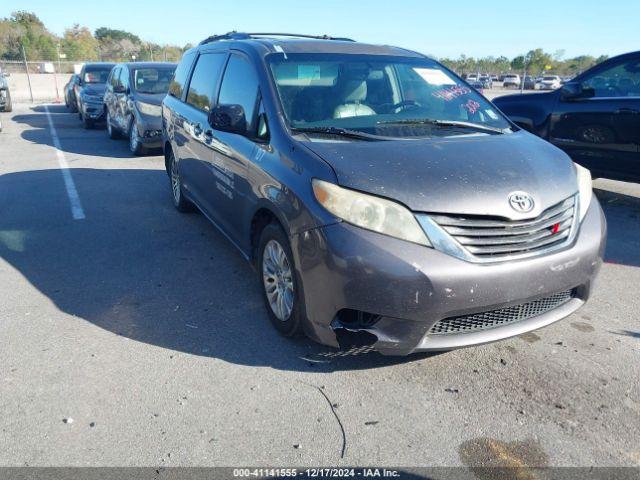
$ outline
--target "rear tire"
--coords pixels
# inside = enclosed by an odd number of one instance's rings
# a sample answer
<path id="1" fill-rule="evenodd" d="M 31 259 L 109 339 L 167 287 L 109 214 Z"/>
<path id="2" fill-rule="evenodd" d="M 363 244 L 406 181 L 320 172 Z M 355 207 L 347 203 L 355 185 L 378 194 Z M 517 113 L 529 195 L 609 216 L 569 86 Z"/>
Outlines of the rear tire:
<path id="1" fill-rule="evenodd" d="M 172 196 L 172 201 L 174 206 L 179 212 L 186 213 L 193 212 L 195 209 L 194 205 L 184 197 L 178 163 L 175 158 L 173 152 L 170 152 L 169 157 L 169 178 Z"/>
<path id="2" fill-rule="evenodd" d="M 296 270 L 293 256 L 288 238 L 280 225 L 276 223 L 270 223 L 262 230 L 258 245 L 257 271 L 266 309 L 272 324 L 282 335 L 290 337 L 301 333 L 302 320 L 305 315 L 301 298 L 302 286 Z"/>
<path id="3" fill-rule="evenodd" d="M 10 93 L 11 92 L 7 91 L 7 97 L 4 109 L 4 112 L 12 112 L 12 103 Z"/>

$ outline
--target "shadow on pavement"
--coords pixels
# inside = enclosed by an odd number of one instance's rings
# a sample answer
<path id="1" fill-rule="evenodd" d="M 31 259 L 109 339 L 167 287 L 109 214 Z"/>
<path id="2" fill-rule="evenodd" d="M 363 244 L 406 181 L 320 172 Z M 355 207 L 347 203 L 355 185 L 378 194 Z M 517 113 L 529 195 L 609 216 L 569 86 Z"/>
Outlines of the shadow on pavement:
<path id="1" fill-rule="evenodd" d="M 640 267 L 640 198 L 601 189 L 595 189 L 594 192 L 598 198 L 604 211 L 607 220 L 608 230 L 607 246 L 604 260 L 609 263 L 620 264 L 629 266 Z"/>
<path id="2" fill-rule="evenodd" d="M 418 355 L 407 358 L 387 357 L 374 353 L 352 356 L 333 356 L 336 351 L 316 344 L 305 338 L 288 339 L 279 335 L 269 323 L 254 270 L 225 238 L 201 214 L 179 214 L 171 205 L 166 172 L 158 170 L 123 170 L 73 169 L 72 173 L 86 214 L 86 220 L 72 220 L 60 170 L 42 170 L 0 175 L 0 256 L 65 313 L 76 316 L 123 337 L 188 354 L 218 358 L 232 363 L 288 370 L 328 372 L 336 370 L 374 368 L 422 359 L 429 355 Z"/>
<path id="3" fill-rule="evenodd" d="M 72 113 L 63 105 L 47 105 L 48 110 L 53 119 L 56 131 L 61 140 L 61 144 L 63 152 L 70 154 L 115 158 L 135 158 L 129 150 L 126 139 L 110 140 L 107 135 L 104 122 L 97 124 L 94 128 L 87 130 L 83 129 L 76 113 Z M 17 123 L 27 125 L 32 128 L 22 130 L 21 137 L 28 142 L 54 146 L 47 118 L 44 114 L 46 110 L 44 105 L 29 107 L 33 113 L 23 114 L 14 114 L 12 120 Z M 161 154 L 160 150 L 151 153 Z"/>

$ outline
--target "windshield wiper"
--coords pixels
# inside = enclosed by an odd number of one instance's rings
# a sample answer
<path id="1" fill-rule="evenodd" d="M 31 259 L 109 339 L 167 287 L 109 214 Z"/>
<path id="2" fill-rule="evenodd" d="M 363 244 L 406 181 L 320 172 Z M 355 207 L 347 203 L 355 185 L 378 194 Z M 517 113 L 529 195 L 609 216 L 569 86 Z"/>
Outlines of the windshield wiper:
<path id="1" fill-rule="evenodd" d="M 333 135 L 369 141 L 375 141 L 386 140 L 385 138 L 353 130 L 335 127 L 292 127 L 291 130 L 297 133 L 311 133 Z"/>
<path id="2" fill-rule="evenodd" d="M 404 119 L 400 120 L 395 120 L 378 122 L 378 124 L 397 124 L 404 125 L 402 124 L 411 125 L 431 125 L 447 127 L 447 126 L 467 128 L 482 131 L 500 134 L 503 134 L 505 129 L 502 129 L 470 122 L 449 120 L 425 119 Z"/>

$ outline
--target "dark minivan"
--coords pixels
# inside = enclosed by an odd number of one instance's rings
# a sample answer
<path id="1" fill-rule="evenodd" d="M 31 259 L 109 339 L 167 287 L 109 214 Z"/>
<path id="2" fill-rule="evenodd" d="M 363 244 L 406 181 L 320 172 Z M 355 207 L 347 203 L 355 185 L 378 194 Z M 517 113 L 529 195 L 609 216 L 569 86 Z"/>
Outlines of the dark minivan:
<path id="1" fill-rule="evenodd" d="M 163 144 L 162 139 L 161 104 L 167 92 L 176 67 L 176 63 L 155 62 L 120 63 L 113 68 L 107 81 L 107 85 L 104 97 L 107 131 L 110 138 L 115 139 L 125 135 L 128 139 L 130 151 L 136 155 L 143 155 L 148 149 L 161 148 Z"/>
<path id="2" fill-rule="evenodd" d="M 600 266 L 606 230 L 603 212 L 592 193 L 590 172 L 572 162 L 564 152 L 512 124 L 488 101 L 452 72 L 431 58 L 400 48 L 364 44 L 344 39 L 285 35 L 233 33 L 209 38 L 184 54 L 162 106 L 165 161 L 174 205 L 180 212 L 198 207 L 256 267 L 266 308 L 273 325 L 286 336 L 302 330 L 320 343 L 345 347 L 353 345 L 395 355 L 427 350 L 445 350 L 498 340 L 548 325 L 576 311 L 588 299 L 592 282 Z"/>
<path id="3" fill-rule="evenodd" d="M 612 58 L 589 69 L 555 91 L 534 95 L 513 95 L 496 98 L 494 102 L 510 119 L 523 128 L 545 139 L 567 152 L 574 161 L 590 169 L 595 175 L 622 180 L 640 181 L 640 52 L 634 52 Z"/>

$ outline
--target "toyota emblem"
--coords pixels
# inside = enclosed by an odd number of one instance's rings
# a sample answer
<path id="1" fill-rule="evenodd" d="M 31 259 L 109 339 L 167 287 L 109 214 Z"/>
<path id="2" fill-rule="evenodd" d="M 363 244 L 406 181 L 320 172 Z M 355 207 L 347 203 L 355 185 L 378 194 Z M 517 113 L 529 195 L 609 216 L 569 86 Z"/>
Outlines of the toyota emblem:
<path id="1" fill-rule="evenodd" d="M 530 195 L 525 192 L 518 191 L 510 194 L 508 198 L 509 203 L 512 208 L 516 211 L 522 213 L 527 213 L 531 211 L 534 207 L 534 203 L 533 199 Z"/>

